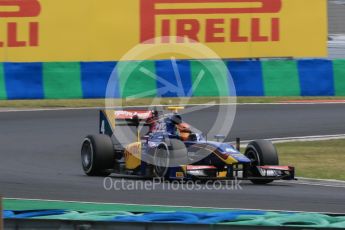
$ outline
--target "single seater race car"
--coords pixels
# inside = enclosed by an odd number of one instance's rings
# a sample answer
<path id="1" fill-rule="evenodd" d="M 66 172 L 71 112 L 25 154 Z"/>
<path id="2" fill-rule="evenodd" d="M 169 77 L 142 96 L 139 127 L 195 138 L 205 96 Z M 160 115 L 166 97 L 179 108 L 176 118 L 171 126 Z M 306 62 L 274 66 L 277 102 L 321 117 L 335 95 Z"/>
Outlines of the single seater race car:
<path id="1" fill-rule="evenodd" d="M 267 184 L 275 180 L 294 180 L 294 167 L 288 166 L 279 166 L 278 154 L 272 143 L 266 140 L 257 140 L 249 143 L 243 154 L 231 144 L 206 140 L 202 133 L 195 130 L 188 124 L 184 122 L 179 112 L 184 107 L 169 107 L 170 113 L 161 115 L 156 111 L 128 110 L 124 111 L 110 110 L 100 110 L 99 134 L 86 136 L 82 144 L 81 153 L 82 167 L 87 176 L 109 176 L 112 172 L 124 177 L 147 178 L 182 179 L 229 180 L 237 179 L 251 181 L 255 184 Z"/>

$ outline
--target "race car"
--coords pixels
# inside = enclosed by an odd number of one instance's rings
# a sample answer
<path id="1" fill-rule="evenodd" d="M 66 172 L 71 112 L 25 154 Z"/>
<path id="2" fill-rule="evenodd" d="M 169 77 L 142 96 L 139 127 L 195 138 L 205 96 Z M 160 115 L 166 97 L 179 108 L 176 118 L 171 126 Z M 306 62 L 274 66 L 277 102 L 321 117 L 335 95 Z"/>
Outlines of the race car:
<path id="1" fill-rule="evenodd" d="M 113 173 L 124 177 L 147 178 L 157 178 L 173 180 L 183 179 L 222 180 L 249 180 L 256 184 L 268 184 L 275 180 L 295 180 L 294 166 L 279 166 L 278 154 L 273 144 L 266 140 L 258 140 L 250 142 L 246 148 L 244 154 L 231 144 L 207 140 L 200 131 L 198 131 L 183 120 L 179 112 L 184 107 L 168 107 L 168 113 L 162 114 L 155 110 L 100 110 L 99 134 L 87 136 L 82 143 L 81 154 L 82 168 L 87 176 L 108 176 Z"/>

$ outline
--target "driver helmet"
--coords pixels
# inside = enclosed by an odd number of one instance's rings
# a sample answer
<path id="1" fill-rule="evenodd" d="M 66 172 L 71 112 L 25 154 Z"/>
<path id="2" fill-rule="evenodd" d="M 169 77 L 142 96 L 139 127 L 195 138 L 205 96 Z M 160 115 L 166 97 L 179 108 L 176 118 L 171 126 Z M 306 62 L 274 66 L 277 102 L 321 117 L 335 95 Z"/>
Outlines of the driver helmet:
<path id="1" fill-rule="evenodd" d="M 191 133 L 191 129 L 189 124 L 185 123 L 181 123 L 177 125 L 177 128 L 179 132 L 179 137 L 180 135 L 181 140 L 186 141 L 187 141 Z"/>

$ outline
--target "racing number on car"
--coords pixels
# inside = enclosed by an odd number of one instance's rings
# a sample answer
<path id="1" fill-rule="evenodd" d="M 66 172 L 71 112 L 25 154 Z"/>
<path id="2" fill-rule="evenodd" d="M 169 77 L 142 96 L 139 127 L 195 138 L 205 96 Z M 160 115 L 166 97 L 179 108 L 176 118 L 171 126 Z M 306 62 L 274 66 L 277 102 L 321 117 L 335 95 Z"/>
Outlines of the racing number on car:
<path id="1" fill-rule="evenodd" d="M 105 122 L 106 121 L 102 120 L 101 125 L 101 129 L 100 132 L 101 130 L 101 134 L 105 134 Z"/>

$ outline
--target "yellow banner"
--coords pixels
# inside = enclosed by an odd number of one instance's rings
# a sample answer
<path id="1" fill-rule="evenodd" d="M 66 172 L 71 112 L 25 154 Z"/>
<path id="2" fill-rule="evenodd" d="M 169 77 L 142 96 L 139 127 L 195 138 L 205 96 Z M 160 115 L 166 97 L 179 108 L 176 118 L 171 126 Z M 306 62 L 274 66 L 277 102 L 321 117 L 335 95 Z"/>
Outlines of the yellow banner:
<path id="1" fill-rule="evenodd" d="M 168 47 L 173 45 L 189 43 L 192 47 L 197 43 L 203 44 L 214 50 L 216 54 L 223 58 L 289 57 L 318 57 L 327 55 L 327 5 L 326 0 L 122 0 L 0 0 L 0 61 L 28 62 L 67 61 L 103 61 L 120 60 L 129 50 L 138 45 L 145 47 Z M 171 54 L 164 53 L 155 55 L 152 59 L 163 59 L 170 58 Z M 179 58 L 189 58 L 178 53 L 173 56 Z"/>

